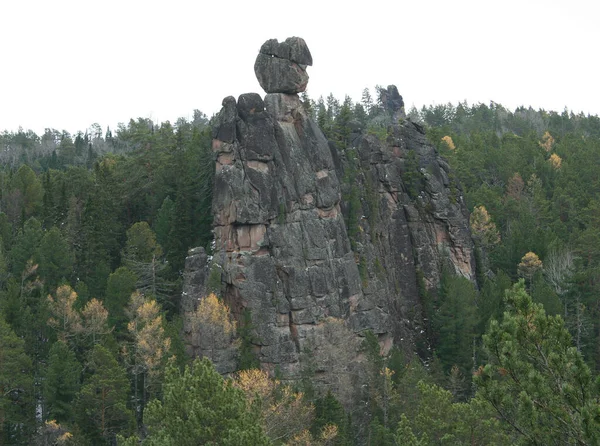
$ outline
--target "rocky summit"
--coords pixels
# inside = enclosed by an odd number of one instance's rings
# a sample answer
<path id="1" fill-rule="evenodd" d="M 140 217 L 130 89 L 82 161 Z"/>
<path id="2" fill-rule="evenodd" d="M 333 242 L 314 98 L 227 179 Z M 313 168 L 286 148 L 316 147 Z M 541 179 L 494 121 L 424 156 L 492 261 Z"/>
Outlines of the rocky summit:
<path id="1" fill-rule="evenodd" d="M 468 215 L 459 185 L 454 182 L 448 165 L 427 141 L 422 128 L 405 119 L 402 99 L 394 85 L 380 92 L 390 120 L 386 131 L 377 135 L 354 130 L 343 148 L 327 140 L 296 94 L 306 88 L 305 66 L 313 63 L 303 39 L 292 38 L 280 43 L 271 39 L 263 45 L 254 67 L 260 82 L 268 93 L 264 99 L 255 93 L 225 98 L 213 130 L 213 148 L 216 160 L 213 203 L 215 247 L 211 265 L 207 265 L 201 249 L 190 252 L 183 306 L 191 310 L 202 295 L 207 268 L 219 275 L 221 294 L 239 321 L 243 313 L 250 315 L 254 351 L 262 367 L 292 379 L 299 378 L 309 358 L 327 350 L 329 358 L 346 348 L 356 357 L 360 338 L 368 329 L 377 335 L 384 353 L 394 344 L 406 351 L 427 355 L 428 342 L 423 319 L 423 298 L 436 295 L 443 267 L 474 281 L 475 277 L 474 251 L 468 223 Z M 221 372 L 233 371 L 231 355 L 222 352 L 213 358 Z M 346 330 L 344 337 L 332 335 L 332 321 L 342 322 Z M 325 383 L 332 386 L 325 365 L 315 365 Z M 197 351 L 192 338 L 188 336 L 189 349 Z"/>
<path id="2" fill-rule="evenodd" d="M 298 37 L 291 37 L 280 43 L 275 39 L 271 39 L 265 42 L 261 47 L 254 66 L 255 73 L 262 88 L 268 93 L 278 93 L 295 94 L 305 91 L 309 78 L 305 68 L 312 64 L 312 57 L 308 48 L 304 40 Z"/>

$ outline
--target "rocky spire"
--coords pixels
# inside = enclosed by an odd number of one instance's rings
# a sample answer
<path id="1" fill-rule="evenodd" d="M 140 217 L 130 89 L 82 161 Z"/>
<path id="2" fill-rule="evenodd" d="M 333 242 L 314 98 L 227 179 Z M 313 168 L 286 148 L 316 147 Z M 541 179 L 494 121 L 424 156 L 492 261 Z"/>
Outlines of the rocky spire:
<path id="1" fill-rule="evenodd" d="M 334 368 L 323 352 L 346 352 L 344 358 L 356 357 L 360 336 L 369 330 L 377 336 L 384 353 L 396 343 L 408 353 L 416 351 L 428 356 L 422 298 L 425 292 L 436 294 L 444 266 L 474 282 L 475 266 L 467 212 L 459 185 L 452 181 L 447 163 L 440 157 L 419 126 L 404 118 L 404 103 L 395 85 L 379 91 L 390 123 L 384 138 L 369 134 L 358 134 L 343 151 L 329 143 L 296 94 L 305 90 L 308 79 L 305 68 L 313 62 L 305 41 L 294 36 L 280 43 L 271 39 L 263 44 L 254 66 L 258 80 L 268 94 L 264 99 L 256 93 L 242 94 L 238 99 L 227 97 L 213 127 L 213 146 L 216 162 L 213 202 L 215 249 L 211 268 L 220 280 L 222 296 L 239 321 L 244 313 L 251 315 L 252 347 L 262 367 L 292 380 L 301 377 L 307 351 L 319 369 L 319 379 L 332 390 L 349 387 L 334 379 L 350 371 L 349 360 L 337 360 Z M 198 302 L 208 271 L 199 269 L 205 257 L 202 252 L 191 252 L 182 307 L 190 312 Z M 227 374 L 236 365 L 228 349 L 211 356 L 219 371 Z M 331 336 L 336 323 L 343 320 L 344 336 Z M 197 352 L 197 346 L 186 325 L 191 352 Z"/>

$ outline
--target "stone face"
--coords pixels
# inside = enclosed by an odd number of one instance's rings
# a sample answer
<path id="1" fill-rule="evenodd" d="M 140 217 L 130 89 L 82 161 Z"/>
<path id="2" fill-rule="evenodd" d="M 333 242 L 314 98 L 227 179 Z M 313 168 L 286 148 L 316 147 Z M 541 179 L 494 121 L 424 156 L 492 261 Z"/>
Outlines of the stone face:
<path id="1" fill-rule="evenodd" d="M 270 39 L 263 44 L 257 57 L 254 68 L 258 80 L 262 88 L 268 93 L 282 93 L 293 94 L 305 91 L 309 78 L 306 72 L 306 65 L 312 65 L 312 57 L 308 48 L 304 40 L 297 37 L 291 37 L 280 43 L 275 39 Z"/>

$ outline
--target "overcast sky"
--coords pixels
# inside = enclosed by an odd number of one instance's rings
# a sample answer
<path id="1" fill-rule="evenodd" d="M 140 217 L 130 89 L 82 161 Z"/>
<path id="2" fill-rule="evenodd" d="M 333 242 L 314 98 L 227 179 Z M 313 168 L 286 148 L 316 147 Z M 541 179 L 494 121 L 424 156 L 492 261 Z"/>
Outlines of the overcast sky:
<path id="1" fill-rule="evenodd" d="M 495 101 L 513 109 L 520 105 L 561 111 L 566 107 L 573 111 L 600 115 L 600 80 L 598 48 L 600 41 L 600 3 L 596 0 L 502 0 L 435 0 L 303 1 L 171 0 L 167 1 L 107 0 L 0 0 L 0 129 L 16 130 L 20 126 L 42 134 L 45 126 L 75 133 L 97 122 L 104 128 L 138 117 L 175 121 L 179 116 L 190 118 L 195 108 L 211 115 L 219 110 L 223 97 L 261 91 L 252 69 L 260 45 L 269 38 L 304 37 L 311 51 L 315 65 L 309 68 L 308 94 L 314 99 L 332 92 L 341 99 L 347 94 L 357 101 L 366 86 L 396 84 L 408 107 L 466 100 L 470 103 Z"/>

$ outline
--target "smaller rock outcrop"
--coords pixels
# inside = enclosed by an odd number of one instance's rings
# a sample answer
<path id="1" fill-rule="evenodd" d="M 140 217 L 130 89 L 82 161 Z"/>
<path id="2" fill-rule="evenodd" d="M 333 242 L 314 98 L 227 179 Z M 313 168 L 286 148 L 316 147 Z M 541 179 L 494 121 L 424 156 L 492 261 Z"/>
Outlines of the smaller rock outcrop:
<path id="1" fill-rule="evenodd" d="M 261 47 L 254 66 L 255 73 L 262 88 L 268 93 L 277 93 L 296 94 L 305 91 L 309 77 L 306 71 L 306 67 L 312 64 L 312 56 L 304 40 L 298 37 L 291 37 L 280 43 L 275 39 L 267 40 Z"/>
<path id="2" fill-rule="evenodd" d="M 394 120 L 406 117 L 405 112 L 403 99 L 395 85 L 390 85 L 386 88 L 380 88 L 379 90 L 380 100 L 384 108 L 389 111 L 393 113 Z"/>

